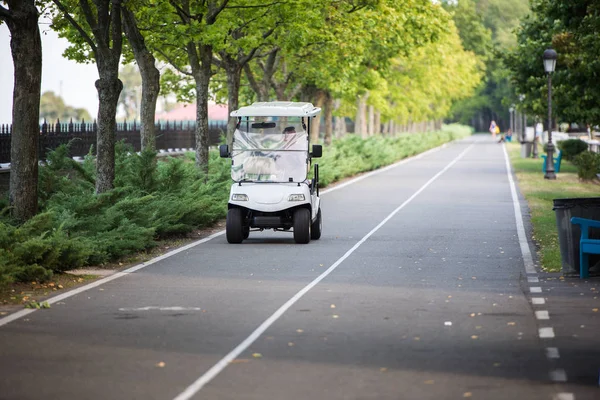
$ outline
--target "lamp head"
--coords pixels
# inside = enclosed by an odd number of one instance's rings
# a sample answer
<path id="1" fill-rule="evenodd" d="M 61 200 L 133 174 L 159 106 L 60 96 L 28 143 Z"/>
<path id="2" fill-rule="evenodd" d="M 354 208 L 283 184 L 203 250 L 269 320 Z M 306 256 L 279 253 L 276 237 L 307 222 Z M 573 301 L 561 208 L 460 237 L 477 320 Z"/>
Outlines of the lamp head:
<path id="1" fill-rule="evenodd" d="M 550 48 L 550 49 L 545 50 L 543 54 L 544 68 L 546 72 L 546 73 L 551 74 L 550 73 L 554 72 L 556 64 L 557 56 L 557 55 L 556 51 Z"/>

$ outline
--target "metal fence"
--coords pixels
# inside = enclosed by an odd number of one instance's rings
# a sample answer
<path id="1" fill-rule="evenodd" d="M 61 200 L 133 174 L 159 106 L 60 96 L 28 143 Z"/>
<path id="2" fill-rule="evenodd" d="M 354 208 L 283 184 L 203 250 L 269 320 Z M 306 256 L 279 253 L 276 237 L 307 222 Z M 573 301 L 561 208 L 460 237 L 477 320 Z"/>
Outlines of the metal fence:
<path id="1" fill-rule="evenodd" d="M 39 150 L 40 161 L 46 159 L 47 153 L 60 145 L 71 142 L 70 151 L 70 156 L 85 156 L 91 150 L 95 155 L 97 124 L 84 122 L 78 123 L 62 123 L 58 120 L 55 124 L 44 123 L 40 125 Z M 179 121 L 173 122 L 168 121 L 156 123 L 156 150 L 196 148 L 195 134 L 196 122 L 186 121 Z M 135 122 L 129 122 L 117 123 L 117 130 L 116 135 L 117 141 L 123 140 L 137 151 L 141 150 L 140 128 L 139 124 Z M 10 153 L 12 125 L 0 125 L 0 163 L 10 163 L 11 157 Z M 226 135 L 227 121 L 209 121 L 209 145 L 216 145 L 220 143 L 222 135 Z"/>

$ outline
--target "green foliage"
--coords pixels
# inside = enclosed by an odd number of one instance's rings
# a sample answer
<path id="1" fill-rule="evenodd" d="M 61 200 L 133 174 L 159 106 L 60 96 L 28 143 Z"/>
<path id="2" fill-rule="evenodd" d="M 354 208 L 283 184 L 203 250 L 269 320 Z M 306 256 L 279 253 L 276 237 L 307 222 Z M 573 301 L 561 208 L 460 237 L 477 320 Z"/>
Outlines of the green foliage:
<path id="1" fill-rule="evenodd" d="M 586 181 L 593 180 L 597 179 L 597 174 L 600 173 L 600 154 L 588 151 L 584 151 L 575 157 L 573 161 L 577 167 L 577 171 L 578 177 L 582 180 Z"/>
<path id="2" fill-rule="evenodd" d="M 556 144 L 561 151 L 565 160 L 572 161 L 579 154 L 587 150 L 588 148 L 588 144 L 580 139 L 569 139 L 560 141 Z"/>

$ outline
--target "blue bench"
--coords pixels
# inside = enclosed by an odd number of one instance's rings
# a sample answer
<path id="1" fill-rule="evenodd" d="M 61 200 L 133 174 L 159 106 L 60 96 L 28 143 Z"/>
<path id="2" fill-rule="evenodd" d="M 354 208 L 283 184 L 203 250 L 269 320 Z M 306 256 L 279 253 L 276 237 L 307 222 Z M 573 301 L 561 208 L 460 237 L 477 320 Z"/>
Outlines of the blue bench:
<path id="1" fill-rule="evenodd" d="M 580 247 L 580 278 L 589 278 L 589 265 L 588 254 L 600 254 L 600 239 L 589 239 L 589 228 L 600 228 L 600 221 L 599 221 L 576 217 L 571 217 L 571 224 L 577 224 L 581 226 Z"/>
<path id="2" fill-rule="evenodd" d="M 559 149 L 557 153 L 556 152 L 556 157 L 553 157 L 554 167 L 555 173 L 559 173 L 560 171 L 561 162 L 562 158 L 562 153 Z M 540 155 L 543 159 L 542 172 L 546 172 L 546 163 L 547 155 Z"/>

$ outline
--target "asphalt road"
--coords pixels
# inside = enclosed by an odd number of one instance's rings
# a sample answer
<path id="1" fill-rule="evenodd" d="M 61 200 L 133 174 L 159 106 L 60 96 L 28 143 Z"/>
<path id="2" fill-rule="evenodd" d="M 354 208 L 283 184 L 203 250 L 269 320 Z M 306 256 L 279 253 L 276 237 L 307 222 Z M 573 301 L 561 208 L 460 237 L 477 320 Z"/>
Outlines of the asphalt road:
<path id="1" fill-rule="evenodd" d="M 0 399 L 378 399 L 568 399 L 553 375 L 555 370 L 534 311 L 521 249 L 504 150 L 486 135 L 457 142 L 322 194 L 323 237 L 306 245 L 294 244 L 291 233 L 253 232 L 242 245 L 230 245 L 222 235 L 53 304 L 51 309 L 36 311 L 0 327 Z"/>

